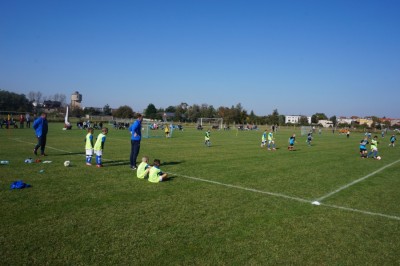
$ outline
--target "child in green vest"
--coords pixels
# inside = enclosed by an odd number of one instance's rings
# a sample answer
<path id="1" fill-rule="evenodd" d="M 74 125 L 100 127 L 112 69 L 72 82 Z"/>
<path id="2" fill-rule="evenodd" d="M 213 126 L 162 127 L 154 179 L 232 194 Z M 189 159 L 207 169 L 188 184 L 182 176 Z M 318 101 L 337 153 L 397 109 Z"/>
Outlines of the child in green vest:
<path id="1" fill-rule="evenodd" d="M 209 147 L 211 146 L 210 137 L 210 130 L 207 130 L 205 133 L 205 144 L 208 148 Z"/>
<path id="2" fill-rule="evenodd" d="M 103 167 L 102 162 L 102 152 L 104 148 L 104 144 L 106 139 L 106 136 L 108 132 L 108 128 L 103 128 L 101 133 L 98 136 L 96 142 L 94 146 L 94 151 L 96 155 L 96 167 Z"/>
<path id="3" fill-rule="evenodd" d="M 137 169 L 137 176 L 139 179 L 143 179 L 147 177 L 148 177 L 149 172 L 151 167 L 148 163 L 149 159 L 147 156 L 143 156 L 142 158 L 142 162 L 139 165 Z"/>
<path id="4" fill-rule="evenodd" d="M 153 167 L 150 168 L 149 175 L 149 181 L 155 183 L 161 182 L 166 180 L 168 177 L 167 173 L 163 173 L 159 167 L 160 167 L 160 160 L 156 159 L 155 158 L 153 165 L 154 163 Z"/>
<path id="5" fill-rule="evenodd" d="M 91 166 L 92 165 L 91 162 L 93 154 L 94 145 L 93 138 L 93 127 L 92 129 L 91 127 L 87 129 L 87 133 L 88 132 L 85 138 L 85 142 L 86 160 L 86 164 L 87 166 Z"/>

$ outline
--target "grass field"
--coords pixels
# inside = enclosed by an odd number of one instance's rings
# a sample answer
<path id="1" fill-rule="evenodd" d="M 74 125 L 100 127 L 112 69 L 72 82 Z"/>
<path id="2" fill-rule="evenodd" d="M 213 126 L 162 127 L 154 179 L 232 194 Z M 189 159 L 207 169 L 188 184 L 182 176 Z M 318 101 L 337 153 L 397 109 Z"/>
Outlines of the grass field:
<path id="1" fill-rule="evenodd" d="M 32 129 L 0 130 L 0 160 L 10 160 L 10 165 L 0 165 L 0 225 L 0 260 L 2 265 L 47 264 L 54 265 L 62 264 L 187 265 L 262 265 L 289 264 L 312 265 L 400 265 L 400 147 L 388 148 L 388 138 L 379 138 L 381 161 L 358 158 L 358 144 L 363 136 L 354 132 L 349 139 L 327 131 L 315 136 L 312 148 L 306 146 L 305 137 L 297 137 L 296 151 L 287 152 L 287 140 L 292 131 L 284 128 L 276 134 L 277 151 L 273 152 L 259 147 L 262 131 L 212 131 L 211 136 L 212 145 L 209 149 L 203 145 L 204 132 L 188 129 L 183 132 L 175 131 L 172 139 L 157 138 L 143 139 L 140 154 L 159 159 L 163 162 L 161 169 L 171 174 L 171 181 L 155 184 L 135 178 L 136 171 L 129 170 L 130 136 L 127 131 L 110 129 L 103 154 L 105 168 L 85 167 L 84 142 L 85 132 L 80 130 L 62 131 L 62 124 L 50 124 L 47 149 L 49 164 L 25 164 L 23 160 L 33 156 L 32 150 L 36 141 Z M 21 179 L 30 184 L 32 188 L 9 191 L 10 182 Z M 72 166 L 67 168 L 62 165 L 65 160 L 71 160 Z M 318 199 L 322 205 L 316 206 L 310 203 Z"/>

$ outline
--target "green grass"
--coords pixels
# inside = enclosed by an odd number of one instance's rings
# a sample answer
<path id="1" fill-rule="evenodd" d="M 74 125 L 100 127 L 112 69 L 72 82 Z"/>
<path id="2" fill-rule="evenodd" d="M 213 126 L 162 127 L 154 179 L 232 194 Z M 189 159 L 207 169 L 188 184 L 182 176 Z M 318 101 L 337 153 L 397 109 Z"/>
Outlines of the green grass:
<path id="1" fill-rule="evenodd" d="M 25 164 L 24 159 L 31 157 L 35 140 L 33 130 L 23 129 L 0 130 L 0 160 L 9 159 L 10 165 L 0 165 L 0 260 L 2 265 L 43 264 L 83 264 L 174 265 L 178 264 L 203 265 L 284 264 L 319 265 L 323 264 L 353 265 L 371 264 L 400 265 L 400 216 L 400 195 L 399 162 L 368 178 L 323 200 L 321 206 L 313 206 L 310 202 L 400 159 L 400 147 L 387 148 L 388 138 L 380 139 L 381 161 L 359 158 L 357 149 L 362 134 L 355 133 L 349 138 L 326 132 L 315 136 L 312 148 L 306 146 L 305 137 L 297 137 L 296 152 L 287 152 L 287 140 L 292 131 L 284 128 L 276 134 L 278 151 L 272 152 L 259 148 L 262 131 L 213 131 L 211 137 L 212 147 L 208 148 L 203 145 L 204 132 L 188 129 L 183 132 L 175 131 L 172 139 L 156 138 L 142 140 L 140 155 L 148 155 L 151 161 L 155 158 L 163 160 L 162 170 L 172 173 L 172 181 L 156 184 L 135 178 L 135 172 L 129 169 L 130 137 L 128 131 L 110 130 L 104 149 L 105 168 L 85 167 L 83 153 L 85 132 L 79 130 L 61 131 L 62 124 L 50 124 L 47 153 L 51 164 Z M 30 184 L 33 188 L 10 191 L 9 184 L 19 178 Z M 277 193 L 306 200 L 306 202 L 266 194 L 261 192 Z M 65 160 L 71 160 L 72 166 L 67 168 L 62 165 Z M 333 205 L 348 208 L 355 211 L 329 207 Z M 187 177 L 199 178 L 216 183 L 195 180 Z"/>

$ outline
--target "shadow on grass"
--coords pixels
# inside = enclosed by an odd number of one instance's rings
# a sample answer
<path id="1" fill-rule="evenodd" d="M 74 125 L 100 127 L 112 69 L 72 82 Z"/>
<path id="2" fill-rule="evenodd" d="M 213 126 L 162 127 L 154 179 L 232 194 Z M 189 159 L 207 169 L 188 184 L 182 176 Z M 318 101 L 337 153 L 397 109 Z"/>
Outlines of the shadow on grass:
<path id="1" fill-rule="evenodd" d="M 163 166 L 170 165 L 175 165 L 183 163 L 185 161 L 172 161 L 168 162 L 164 162 L 160 164 Z"/>
<path id="2" fill-rule="evenodd" d="M 167 179 L 161 182 L 163 183 L 164 182 L 168 182 L 173 181 L 176 176 L 172 175 L 170 175 L 172 176 L 168 175 L 168 179 Z"/>
<path id="3" fill-rule="evenodd" d="M 130 161 L 126 160 L 114 160 L 110 161 L 103 161 L 103 165 L 108 166 L 106 167 L 117 166 L 126 165 L 130 165 Z"/>

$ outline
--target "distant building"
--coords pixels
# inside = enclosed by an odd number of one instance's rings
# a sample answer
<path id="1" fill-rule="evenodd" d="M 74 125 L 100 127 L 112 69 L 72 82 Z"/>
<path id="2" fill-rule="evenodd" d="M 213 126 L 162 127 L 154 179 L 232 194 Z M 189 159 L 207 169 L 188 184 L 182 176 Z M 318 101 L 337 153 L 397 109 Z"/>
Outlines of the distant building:
<path id="1" fill-rule="evenodd" d="M 352 123 L 353 122 L 357 120 L 355 119 L 344 117 L 340 117 L 337 119 L 337 123 L 340 124 L 347 124 L 351 125 Z"/>
<path id="2" fill-rule="evenodd" d="M 285 123 L 287 124 L 289 123 L 294 124 L 298 124 L 302 116 L 303 117 L 307 117 L 307 120 L 310 125 L 311 123 L 311 118 L 310 116 L 294 115 L 289 115 L 285 116 Z"/>
<path id="3" fill-rule="evenodd" d="M 80 108 L 81 108 L 82 97 L 82 93 L 81 95 L 78 91 L 75 91 L 71 96 L 71 109 Z"/>
<path id="4" fill-rule="evenodd" d="M 364 125 L 365 123 L 368 127 L 372 127 L 371 126 L 373 122 L 373 120 L 369 118 L 359 118 L 355 121 L 360 125 Z"/>
<path id="5" fill-rule="evenodd" d="M 332 121 L 328 120 L 319 120 L 318 123 L 322 125 L 324 128 L 333 127 L 334 125 Z"/>

